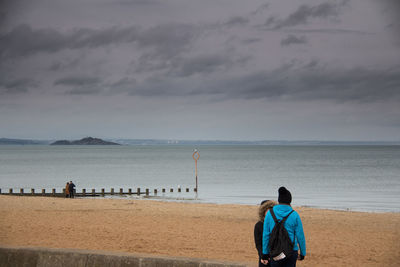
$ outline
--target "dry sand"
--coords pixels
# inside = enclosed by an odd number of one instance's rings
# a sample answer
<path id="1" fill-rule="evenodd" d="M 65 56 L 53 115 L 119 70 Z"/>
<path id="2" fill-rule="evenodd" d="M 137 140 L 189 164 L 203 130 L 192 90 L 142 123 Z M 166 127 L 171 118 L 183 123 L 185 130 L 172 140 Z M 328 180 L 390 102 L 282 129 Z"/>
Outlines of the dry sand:
<path id="1" fill-rule="evenodd" d="M 0 196 L 0 245 L 19 246 L 65 248 L 118 251 L 226 260 L 246 263 L 250 266 L 256 266 L 257 256 L 253 239 L 253 228 L 257 218 L 257 206 L 239 205 L 222 205 L 166 202 L 146 200 L 94 199 L 71 199 L 35 197 Z M 400 266 L 400 213 L 365 213 L 324 210 L 296 207 L 303 221 L 308 253 L 304 261 L 298 262 L 298 266 Z"/>

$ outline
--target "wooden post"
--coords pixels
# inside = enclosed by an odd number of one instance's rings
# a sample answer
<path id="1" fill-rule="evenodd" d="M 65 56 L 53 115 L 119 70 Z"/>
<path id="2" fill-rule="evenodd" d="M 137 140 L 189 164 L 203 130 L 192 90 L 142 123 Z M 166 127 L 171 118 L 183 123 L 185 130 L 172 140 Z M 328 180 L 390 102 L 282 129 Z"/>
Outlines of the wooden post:
<path id="1" fill-rule="evenodd" d="M 63 188 L 63 193 L 64 197 L 66 194 L 66 190 L 67 189 Z"/>
<path id="2" fill-rule="evenodd" d="M 189 192 L 189 188 L 186 188 L 186 192 Z"/>
<path id="3" fill-rule="evenodd" d="M 56 189 L 52 189 L 52 196 L 55 196 L 56 194 Z"/>
<path id="4" fill-rule="evenodd" d="M 42 189 L 42 195 L 45 196 L 46 195 L 45 190 L 46 189 Z"/>
<path id="5" fill-rule="evenodd" d="M 23 195 L 24 193 L 24 189 L 22 188 L 20 188 L 20 194 Z"/>
<path id="6" fill-rule="evenodd" d="M 170 190 L 171 194 L 173 192 L 173 188 L 171 188 Z"/>
<path id="7" fill-rule="evenodd" d="M 197 162 L 200 157 L 200 155 L 198 151 L 197 150 L 196 148 L 192 156 L 195 161 L 195 176 L 196 184 L 196 188 L 195 192 L 197 192 L 198 188 L 198 175 L 197 166 Z"/>
<path id="8" fill-rule="evenodd" d="M 31 194 L 34 195 L 35 193 L 35 189 L 33 188 L 31 188 Z"/>
<path id="9" fill-rule="evenodd" d="M 154 189 L 154 195 L 157 195 L 157 189 Z"/>
<path id="10" fill-rule="evenodd" d="M 149 194 L 149 190 L 150 189 L 146 188 L 146 196 L 150 195 Z"/>
<path id="11" fill-rule="evenodd" d="M 140 196 L 140 188 L 137 188 L 137 195 Z"/>
<path id="12" fill-rule="evenodd" d="M 95 196 L 95 189 L 92 189 L 92 196 Z"/>
<path id="13" fill-rule="evenodd" d="M 180 193 L 181 192 L 181 188 L 179 186 L 178 188 L 178 192 Z"/>
<path id="14" fill-rule="evenodd" d="M 105 193 L 105 189 L 103 188 L 102 187 L 101 192 L 101 193 L 104 198 Z"/>
<path id="15" fill-rule="evenodd" d="M 111 195 L 114 195 L 114 188 L 111 188 Z"/>
<path id="16" fill-rule="evenodd" d="M 123 193 L 123 188 L 120 188 L 120 190 L 119 194 L 122 195 Z"/>
<path id="17" fill-rule="evenodd" d="M 128 194 L 131 195 L 132 193 L 132 188 L 129 188 L 128 190 Z"/>
<path id="18" fill-rule="evenodd" d="M 164 187 L 162 190 L 162 193 L 165 193 L 166 191 L 166 189 Z"/>
<path id="19" fill-rule="evenodd" d="M 12 195 L 13 193 L 13 189 L 11 187 L 9 190 L 9 194 Z"/>
<path id="20" fill-rule="evenodd" d="M 86 194 L 86 189 L 82 189 L 82 196 L 85 196 Z"/>
<path id="21" fill-rule="evenodd" d="M 194 192 L 197 192 L 197 188 L 194 188 Z"/>
<path id="22" fill-rule="evenodd" d="M 0 195 L 1 193 L 1 187 L 0 189 Z"/>

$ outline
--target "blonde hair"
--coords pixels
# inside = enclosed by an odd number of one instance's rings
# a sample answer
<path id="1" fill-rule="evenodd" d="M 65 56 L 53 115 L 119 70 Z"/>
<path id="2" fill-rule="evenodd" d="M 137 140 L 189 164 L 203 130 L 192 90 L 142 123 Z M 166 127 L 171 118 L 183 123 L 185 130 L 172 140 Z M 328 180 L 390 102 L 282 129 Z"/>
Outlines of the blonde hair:
<path id="1" fill-rule="evenodd" d="M 259 217 L 260 221 L 264 221 L 265 216 L 266 212 L 274 206 L 278 204 L 277 202 L 272 200 L 269 200 L 267 201 L 261 205 L 260 206 L 258 212 Z"/>

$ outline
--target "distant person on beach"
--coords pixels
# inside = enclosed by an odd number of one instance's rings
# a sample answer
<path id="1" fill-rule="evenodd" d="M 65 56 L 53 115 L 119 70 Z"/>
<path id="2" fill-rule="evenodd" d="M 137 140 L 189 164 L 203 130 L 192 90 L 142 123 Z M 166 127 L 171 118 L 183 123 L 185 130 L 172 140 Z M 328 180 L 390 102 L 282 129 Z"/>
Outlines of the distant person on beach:
<path id="1" fill-rule="evenodd" d="M 69 194 L 70 198 L 74 198 L 74 193 L 75 185 L 71 180 L 69 183 Z"/>
<path id="2" fill-rule="evenodd" d="M 268 211 L 264 221 L 263 238 L 263 248 L 262 263 L 266 265 L 270 262 L 272 267 L 295 267 L 297 259 L 303 260 L 306 254 L 306 245 L 302 222 L 297 212 L 293 210 L 290 204 L 292 200 L 291 193 L 284 187 L 280 187 L 278 191 L 279 195 L 278 200 L 279 204 L 273 207 L 272 209 Z M 285 218 L 288 215 L 283 225 L 287 232 L 289 238 L 293 245 L 293 251 L 288 255 L 280 255 L 278 256 L 270 255 L 270 245 L 269 243 L 272 231 L 275 225 L 275 219 L 279 222 Z M 300 255 L 297 253 L 300 247 Z"/>
<path id="3" fill-rule="evenodd" d="M 65 192 L 65 197 L 68 198 L 69 196 L 69 182 L 66 183 Z"/>
<path id="4" fill-rule="evenodd" d="M 262 247 L 263 229 L 264 219 L 267 213 L 273 206 L 277 205 L 277 202 L 270 200 L 265 200 L 261 202 L 261 203 L 258 210 L 259 220 L 255 225 L 254 228 L 254 239 L 256 248 L 258 252 L 259 258 L 258 263 L 259 261 L 258 267 L 263 267 L 270 266 L 270 262 L 266 265 L 265 265 L 261 262 L 262 254 Z"/>

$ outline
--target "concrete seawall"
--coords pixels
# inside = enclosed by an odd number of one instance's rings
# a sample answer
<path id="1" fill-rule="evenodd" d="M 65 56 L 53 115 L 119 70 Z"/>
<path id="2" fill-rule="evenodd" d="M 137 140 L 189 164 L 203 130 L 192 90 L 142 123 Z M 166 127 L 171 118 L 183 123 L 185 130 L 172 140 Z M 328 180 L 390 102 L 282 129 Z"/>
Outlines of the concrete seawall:
<path id="1" fill-rule="evenodd" d="M 246 265 L 234 263 L 221 262 L 190 258 L 186 258 L 162 257 L 150 255 L 127 253 L 97 251 L 70 249 L 37 248 L 15 247 L 3 247 L 0 247 L 0 267 L 6 266 L 19 267 L 61 267 L 65 266 L 84 267 L 96 267 L 100 266 L 115 267 L 204 267 L 245 267 Z"/>

